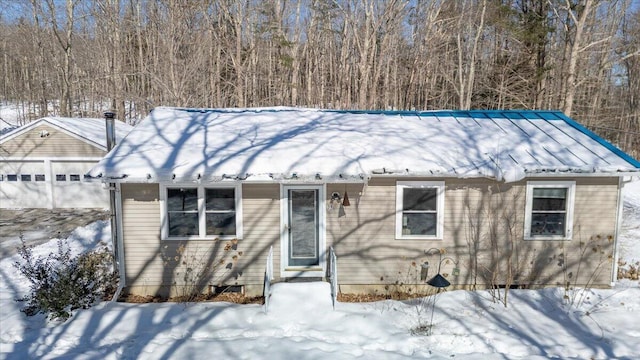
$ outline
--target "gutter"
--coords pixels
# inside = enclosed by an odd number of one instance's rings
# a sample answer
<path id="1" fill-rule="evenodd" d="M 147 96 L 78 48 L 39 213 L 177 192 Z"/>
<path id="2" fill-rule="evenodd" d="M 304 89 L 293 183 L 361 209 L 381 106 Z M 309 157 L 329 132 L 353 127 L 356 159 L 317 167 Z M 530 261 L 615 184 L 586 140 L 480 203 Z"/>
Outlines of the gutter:
<path id="1" fill-rule="evenodd" d="M 120 283 L 118 287 L 111 300 L 109 301 L 112 302 L 110 303 L 117 302 L 118 298 L 119 298 L 122 291 L 125 286 L 123 283 Z"/>
<path id="2" fill-rule="evenodd" d="M 632 178 L 625 181 L 623 177 L 620 177 L 618 187 L 618 199 L 616 219 L 616 224 L 614 232 L 614 245 L 613 270 L 610 287 L 614 287 L 617 282 L 618 265 L 619 257 L 619 241 L 618 237 L 621 232 L 622 221 L 623 215 L 623 205 L 624 201 L 623 196 L 623 189 L 626 184 L 631 182 Z"/>

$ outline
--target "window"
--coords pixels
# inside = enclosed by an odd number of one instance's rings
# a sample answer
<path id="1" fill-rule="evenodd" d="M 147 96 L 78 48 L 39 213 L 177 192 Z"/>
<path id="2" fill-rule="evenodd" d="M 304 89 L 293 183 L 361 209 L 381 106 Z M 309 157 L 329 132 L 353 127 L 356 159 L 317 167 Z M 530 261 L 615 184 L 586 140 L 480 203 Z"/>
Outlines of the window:
<path id="1" fill-rule="evenodd" d="M 66 175 L 64 174 L 56 174 L 56 181 L 66 181 Z"/>
<path id="2" fill-rule="evenodd" d="M 238 185 L 214 187 L 196 186 L 182 186 L 165 186 L 161 190 L 163 197 L 163 239 L 213 239 L 218 238 L 225 239 L 242 238 L 241 219 L 241 187 Z"/>
<path id="3" fill-rule="evenodd" d="M 75 182 L 79 182 L 80 180 L 80 175 L 78 174 L 70 174 L 69 177 L 69 181 Z"/>
<path id="4" fill-rule="evenodd" d="M 17 174 L 8 174 L 7 177 L 7 181 L 13 182 L 17 181 L 18 177 L 17 178 Z"/>
<path id="5" fill-rule="evenodd" d="M 20 177 L 21 181 L 26 182 L 30 182 L 31 180 L 31 175 L 29 174 L 21 174 Z"/>
<path id="6" fill-rule="evenodd" d="M 444 187 L 444 182 L 417 182 L 397 181 L 396 206 L 396 238 L 401 239 L 442 239 L 443 233 Z"/>
<path id="7" fill-rule="evenodd" d="M 36 174 L 35 176 L 35 180 L 36 182 L 40 182 L 45 181 L 45 175 L 43 174 Z"/>
<path id="8" fill-rule="evenodd" d="M 562 181 L 550 182 L 536 181 L 527 183 L 525 223 L 525 239 L 534 240 L 570 240 L 572 236 L 575 182 L 571 181 Z"/>
<path id="9" fill-rule="evenodd" d="M 236 231 L 235 197 L 233 188 L 209 188 L 205 190 L 206 234 L 220 236 L 231 235 L 235 235 Z"/>
<path id="10" fill-rule="evenodd" d="M 197 188 L 171 188 L 167 190 L 167 211 L 169 231 L 169 236 L 188 236 L 199 235 L 198 212 L 198 203 Z"/>

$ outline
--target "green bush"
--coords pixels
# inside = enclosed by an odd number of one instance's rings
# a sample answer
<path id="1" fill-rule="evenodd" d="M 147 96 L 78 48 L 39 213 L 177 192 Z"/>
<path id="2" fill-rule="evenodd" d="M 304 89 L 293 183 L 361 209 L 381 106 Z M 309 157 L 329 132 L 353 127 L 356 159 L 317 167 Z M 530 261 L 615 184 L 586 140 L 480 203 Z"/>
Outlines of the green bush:
<path id="1" fill-rule="evenodd" d="M 38 257 L 33 254 L 33 247 L 26 245 L 21 235 L 21 247 L 17 250 L 23 261 L 16 261 L 14 265 L 20 273 L 26 277 L 30 283 L 31 293 L 18 301 L 27 301 L 27 304 L 21 311 L 30 316 L 40 313 L 48 314 L 51 319 L 66 319 L 71 316 L 72 311 L 81 308 L 88 308 L 97 301 L 101 300 L 114 291 L 117 277 L 113 270 L 112 253 L 103 244 L 95 250 L 72 257 L 70 248 L 64 240 L 58 240 L 58 250 L 43 257 Z"/>

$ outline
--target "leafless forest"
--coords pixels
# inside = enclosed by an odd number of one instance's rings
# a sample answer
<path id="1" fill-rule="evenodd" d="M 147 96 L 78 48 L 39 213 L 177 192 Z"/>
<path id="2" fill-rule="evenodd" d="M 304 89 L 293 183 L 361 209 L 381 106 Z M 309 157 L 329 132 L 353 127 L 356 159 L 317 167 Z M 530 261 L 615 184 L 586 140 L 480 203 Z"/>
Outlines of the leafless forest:
<path id="1" fill-rule="evenodd" d="M 3 102 L 19 104 L 25 111 L 25 121 L 46 115 L 99 116 L 107 108 L 114 109 L 121 120 L 139 116 L 156 106 L 221 107 L 245 107 L 281 105 L 345 109 L 386 109 L 409 110 L 450 109 L 559 109 L 635 155 L 640 155 L 640 4 L 638 0 L 175 0 L 0 0 L 0 52 L 2 59 L 0 89 Z"/>

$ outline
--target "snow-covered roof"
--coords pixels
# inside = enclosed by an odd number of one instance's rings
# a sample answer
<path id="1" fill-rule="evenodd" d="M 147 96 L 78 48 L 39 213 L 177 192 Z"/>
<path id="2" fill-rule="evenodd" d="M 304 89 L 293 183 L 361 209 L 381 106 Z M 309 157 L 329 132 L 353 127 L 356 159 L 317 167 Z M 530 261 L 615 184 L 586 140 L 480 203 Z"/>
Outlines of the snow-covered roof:
<path id="1" fill-rule="evenodd" d="M 26 125 L 16 128 L 9 132 L 0 136 L 0 143 L 5 142 L 43 124 L 47 124 L 68 134 L 81 139 L 105 150 L 107 145 L 106 136 L 106 126 L 105 119 L 95 118 L 77 118 L 55 117 L 45 117 L 32 122 Z M 130 132 L 133 127 L 121 121 L 115 121 L 116 132 L 116 143 L 119 143 Z"/>
<path id="2" fill-rule="evenodd" d="M 559 112 L 549 111 L 432 111 L 422 112 L 344 111 L 290 108 L 217 109 L 190 109 L 161 107 L 155 109 L 111 152 L 90 171 L 89 176 L 124 182 L 219 181 L 226 179 L 252 181 L 361 181 L 372 176 L 486 177 L 514 182 L 533 173 L 599 173 L 612 175 L 640 171 L 640 163 Z"/>

